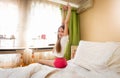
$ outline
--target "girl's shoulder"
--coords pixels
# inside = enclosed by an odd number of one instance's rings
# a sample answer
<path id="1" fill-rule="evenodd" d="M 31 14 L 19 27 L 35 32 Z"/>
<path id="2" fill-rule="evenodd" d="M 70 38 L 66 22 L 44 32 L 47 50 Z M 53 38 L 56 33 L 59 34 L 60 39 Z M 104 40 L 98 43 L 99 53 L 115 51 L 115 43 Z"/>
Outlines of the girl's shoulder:
<path id="1" fill-rule="evenodd" d="M 63 36 L 62 39 L 66 38 L 67 40 L 69 36 L 67 35 L 65 36 Z"/>
<path id="2" fill-rule="evenodd" d="M 61 39 L 61 45 L 62 45 L 66 44 L 69 40 L 68 34 L 67 36 L 63 36 Z"/>

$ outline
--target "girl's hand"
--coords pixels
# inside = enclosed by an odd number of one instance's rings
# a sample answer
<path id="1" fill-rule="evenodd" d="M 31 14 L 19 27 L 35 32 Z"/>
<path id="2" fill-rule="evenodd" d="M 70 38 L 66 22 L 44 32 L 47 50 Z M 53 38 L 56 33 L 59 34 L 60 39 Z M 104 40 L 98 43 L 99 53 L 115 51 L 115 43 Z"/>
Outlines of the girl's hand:
<path id="1" fill-rule="evenodd" d="M 65 11 L 68 10 L 68 6 L 65 6 L 65 5 L 61 8 Z"/>

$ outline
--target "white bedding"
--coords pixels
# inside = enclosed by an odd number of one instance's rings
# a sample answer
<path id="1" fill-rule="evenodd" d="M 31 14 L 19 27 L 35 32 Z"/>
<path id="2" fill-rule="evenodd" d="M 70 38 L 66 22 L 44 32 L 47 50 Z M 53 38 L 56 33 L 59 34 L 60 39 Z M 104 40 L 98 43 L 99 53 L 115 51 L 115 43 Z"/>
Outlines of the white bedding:
<path id="1" fill-rule="evenodd" d="M 55 68 L 43 65 L 36 63 L 34 63 L 24 67 L 12 68 L 6 69 L 0 68 L 0 78 L 120 78 L 119 70 L 120 70 L 120 51 L 120 45 L 113 43 L 109 42 L 105 43 L 97 43 L 82 41 L 79 45 L 74 59 L 68 61 L 68 66 L 66 68 L 60 69 Z M 83 56 L 84 54 L 84 58 Z M 86 46 L 87 45 L 89 46 Z"/>
<path id="2" fill-rule="evenodd" d="M 15 68 L 3 69 L 1 67 L 0 72 L 0 78 L 35 78 L 32 76 L 36 76 L 37 73 L 39 73 L 39 78 L 45 78 L 46 75 L 50 72 L 56 69 L 51 67 L 50 67 L 36 63 L 35 63 L 28 65 L 29 66 Z"/>
<path id="3" fill-rule="evenodd" d="M 88 70 L 73 63 L 71 62 L 73 61 L 69 61 L 69 63 L 67 67 L 63 69 L 58 69 L 43 65 L 36 63 L 28 65 L 30 66 L 22 67 L 14 68 L 6 69 L 2 69 L 1 67 L 0 72 L 0 78 L 57 78 L 55 77 L 60 78 L 120 78 L 120 75 L 119 75 L 113 71 L 107 69 L 103 70 L 93 71 L 95 70 Z M 52 72 L 55 71 L 57 72 Z"/>
<path id="4" fill-rule="evenodd" d="M 80 66 L 77 65 L 72 62 L 72 59 L 69 63 L 69 65 L 64 69 L 59 71 L 59 72 L 53 74 L 48 78 L 57 78 L 55 77 L 60 78 L 62 77 L 63 78 L 120 78 L 120 75 L 119 75 L 115 72 L 111 70 L 107 69 L 95 71 L 96 70 L 89 70 Z"/>

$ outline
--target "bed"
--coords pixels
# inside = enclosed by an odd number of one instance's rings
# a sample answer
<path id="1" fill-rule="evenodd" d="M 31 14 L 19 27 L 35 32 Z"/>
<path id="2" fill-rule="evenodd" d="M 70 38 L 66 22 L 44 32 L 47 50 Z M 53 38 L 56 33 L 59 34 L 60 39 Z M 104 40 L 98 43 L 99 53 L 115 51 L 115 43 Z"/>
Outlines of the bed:
<path id="1" fill-rule="evenodd" d="M 0 69 L 0 78 L 120 78 L 120 44 L 119 42 L 99 42 L 85 41 L 81 40 L 77 48 L 74 58 L 68 61 L 68 66 L 65 68 L 61 69 L 55 68 L 40 64 L 36 63 L 33 63 L 29 65 L 24 67 L 10 68 L 5 69 L 1 68 Z"/>

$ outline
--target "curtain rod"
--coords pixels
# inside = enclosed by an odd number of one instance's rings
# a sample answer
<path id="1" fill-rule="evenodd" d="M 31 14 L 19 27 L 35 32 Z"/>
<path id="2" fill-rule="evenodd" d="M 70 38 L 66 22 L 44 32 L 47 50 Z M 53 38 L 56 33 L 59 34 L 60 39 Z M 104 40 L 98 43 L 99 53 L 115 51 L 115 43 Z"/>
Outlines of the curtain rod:
<path id="1" fill-rule="evenodd" d="M 53 2 L 60 4 L 67 5 L 68 2 L 67 1 L 59 0 L 47 0 Z M 75 8 L 79 8 L 79 5 L 69 2 L 70 6 L 71 6 Z"/>

